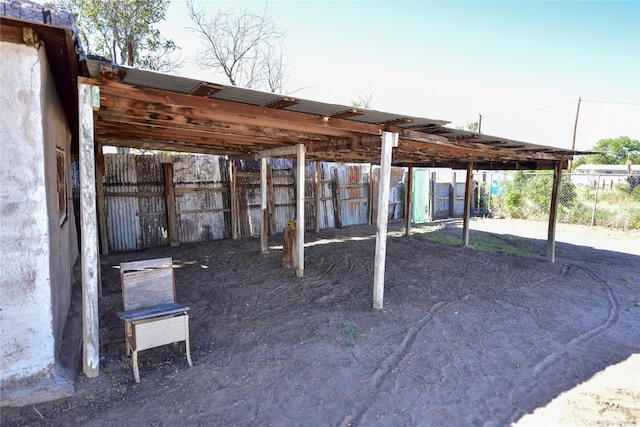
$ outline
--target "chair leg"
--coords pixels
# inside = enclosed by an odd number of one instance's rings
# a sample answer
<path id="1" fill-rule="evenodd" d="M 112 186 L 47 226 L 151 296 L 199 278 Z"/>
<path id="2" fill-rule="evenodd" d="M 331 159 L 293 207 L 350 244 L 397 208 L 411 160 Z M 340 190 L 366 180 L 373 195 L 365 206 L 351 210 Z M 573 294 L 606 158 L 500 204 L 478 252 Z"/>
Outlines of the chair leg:
<path id="1" fill-rule="evenodd" d="M 185 335 L 186 337 L 185 342 L 185 346 L 188 363 L 190 367 L 193 367 L 192 361 L 190 353 L 190 348 L 189 327 L 189 319 L 188 315 L 184 315 L 186 316 L 185 323 L 185 330 L 186 328 Z"/>
<path id="2" fill-rule="evenodd" d="M 130 340 L 132 336 L 132 327 L 130 322 L 125 322 L 125 339 L 126 353 L 126 357 L 128 357 L 131 355 L 131 351 Z"/>
<path id="3" fill-rule="evenodd" d="M 138 351 L 134 350 L 132 354 L 132 361 L 134 378 L 136 383 L 139 383 L 140 381 L 139 371 L 138 366 L 138 359 L 137 355 Z"/>

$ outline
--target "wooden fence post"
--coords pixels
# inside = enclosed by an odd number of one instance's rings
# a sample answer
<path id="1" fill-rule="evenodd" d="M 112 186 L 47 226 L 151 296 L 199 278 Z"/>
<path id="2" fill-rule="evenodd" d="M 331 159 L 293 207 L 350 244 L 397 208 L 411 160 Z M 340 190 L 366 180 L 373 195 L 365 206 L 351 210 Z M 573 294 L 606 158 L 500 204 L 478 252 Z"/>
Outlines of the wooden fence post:
<path id="1" fill-rule="evenodd" d="M 169 163 L 163 163 L 164 183 L 164 193 L 166 205 L 167 223 L 168 228 L 169 240 L 171 246 L 178 246 L 180 242 L 178 234 L 178 218 L 176 210 L 175 197 L 175 189 L 173 181 L 173 164 Z"/>

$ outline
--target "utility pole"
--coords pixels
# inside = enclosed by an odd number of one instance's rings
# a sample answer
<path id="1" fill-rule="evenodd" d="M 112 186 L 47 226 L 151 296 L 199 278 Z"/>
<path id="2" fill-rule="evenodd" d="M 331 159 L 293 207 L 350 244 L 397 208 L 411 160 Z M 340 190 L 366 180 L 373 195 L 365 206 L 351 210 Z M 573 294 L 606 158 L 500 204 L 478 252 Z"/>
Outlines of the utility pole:
<path id="1" fill-rule="evenodd" d="M 575 149 L 575 144 L 577 128 L 579 114 L 581 101 L 581 97 L 579 97 L 578 100 L 576 114 L 574 125 L 572 142 L 571 149 L 573 152 Z M 572 173 L 573 164 L 573 160 L 569 160 L 569 173 Z"/>

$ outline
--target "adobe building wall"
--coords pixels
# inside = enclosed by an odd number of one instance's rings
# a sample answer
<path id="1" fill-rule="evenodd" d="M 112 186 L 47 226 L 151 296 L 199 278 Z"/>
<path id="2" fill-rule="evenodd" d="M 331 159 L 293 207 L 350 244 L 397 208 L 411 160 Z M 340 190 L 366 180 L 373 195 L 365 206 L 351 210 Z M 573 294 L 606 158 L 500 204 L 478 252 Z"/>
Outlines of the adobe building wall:
<path id="1" fill-rule="evenodd" d="M 69 199 L 71 195 L 69 154 L 70 150 L 70 131 L 50 71 L 44 48 L 16 43 L 0 42 L 0 56 L 4 59 L 0 76 L 0 139 L 1 143 L 0 168 L 0 238 L 3 243 L 0 247 L 0 379 L 5 390 L 7 383 L 28 379 L 44 378 L 55 374 L 56 357 L 70 304 L 73 264 L 78 254 L 73 205 Z M 59 188 L 63 193 L 66 187 L 67 194 L 59 198 Z M 63 179 L 64 185 L 59 184 L 59 176 Z"/>

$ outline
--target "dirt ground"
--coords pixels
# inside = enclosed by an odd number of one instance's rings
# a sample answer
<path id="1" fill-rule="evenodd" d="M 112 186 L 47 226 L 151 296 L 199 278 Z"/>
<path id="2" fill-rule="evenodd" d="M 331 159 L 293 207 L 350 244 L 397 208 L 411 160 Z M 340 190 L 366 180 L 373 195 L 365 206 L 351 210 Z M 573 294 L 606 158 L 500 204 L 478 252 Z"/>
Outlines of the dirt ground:
<path id="1" fill-rule="evenodd" d="M 77 374 L 75 395 L 52 402 L 15 408 L 2 408 L 2 426 L 26 425 L 135 426 L 441 426 L 640 425 L 640 233 L 581 227 L 559 226 L 555 264 L 546 261 L 546 224 L 506 220 L 473 220 L 470 244 L 495 253 L 448 245 L 461 237 L 459 220 L 416 227 L 411 237 L 404 237 L 402 224 L 391 224 L 388 242 L 384 310 L 371 309 L 375 227 L 361 226 L 306 234 L 304 278 L 281 266 L 281 235 L 270 237 L 270 253 L 260 255 L 258 239 L 227 240 L 103 256 L 101 260 L 103 292 L 99 302 L 101 375 L 93 380 Z M 140 352 L 141 384 L 134 383 L 130 360 L 124 356 L 123 324 L 115 314 L 123 309 L 117 267 L 121 261 L 173 256 L 179 302 L 190 306 L 193 367 L 189 369 L 182 344 Z"/>

